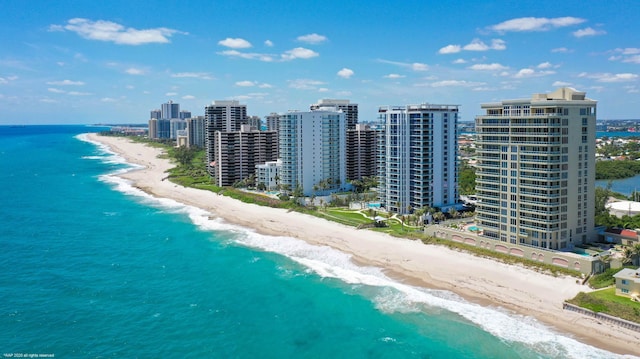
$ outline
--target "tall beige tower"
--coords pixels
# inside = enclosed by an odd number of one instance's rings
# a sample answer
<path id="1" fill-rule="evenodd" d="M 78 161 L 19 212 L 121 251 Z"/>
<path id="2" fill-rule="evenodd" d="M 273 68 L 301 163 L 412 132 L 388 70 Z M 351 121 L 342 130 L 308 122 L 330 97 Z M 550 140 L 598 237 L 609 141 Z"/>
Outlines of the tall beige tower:
<path id="1" fill-rule="evenodd" d="M 594 239 L 595 153 L 596 101 L 586 98 L 584 93 L 571 88 L 561 88 L 549 94 L 534 94 L 531 99 L 506 100 L 495 103 L 487 103 L 480 105 L 486 113 L 476 117 L 478 165 L 476 188 L 479 201 L 477 208 L 477 220 L 483 231 L 483 236 L 500 241 L 553 249 L 564 249 Z"/>

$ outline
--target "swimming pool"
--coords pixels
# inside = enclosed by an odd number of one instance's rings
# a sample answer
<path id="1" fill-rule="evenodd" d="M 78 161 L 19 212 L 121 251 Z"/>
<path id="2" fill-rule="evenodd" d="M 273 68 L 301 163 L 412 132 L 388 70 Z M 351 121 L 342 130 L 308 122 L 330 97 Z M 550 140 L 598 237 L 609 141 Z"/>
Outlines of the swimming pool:
<path id="1" fill-rule="evenodd" d="M 467 228 L 469 231 L 476 232 L 482 230 L 481 228 L 474 225 L 472 226 L 471 226 Z"/>

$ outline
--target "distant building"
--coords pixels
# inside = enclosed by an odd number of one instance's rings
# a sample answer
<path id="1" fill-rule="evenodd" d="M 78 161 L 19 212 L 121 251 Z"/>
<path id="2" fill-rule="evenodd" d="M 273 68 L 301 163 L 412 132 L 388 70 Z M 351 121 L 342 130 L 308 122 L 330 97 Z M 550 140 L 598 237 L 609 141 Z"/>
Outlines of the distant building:
<path id="1" fill-rule="evenodd" d="M 243 125 L 240 131 L 216 131 L 213 152 L 213 160 L 209 165 L 214 178 L 218 186 L 231 186 L 237 182 L 245 179 L 256 174 L 256 165 L 277 160 L 278 156 L 278 142 L 277 133 L 273 131 L 262 131 L 252 130 L 249 125 Z"/>
<path id="2" fill-rule="evenodd" d="M 179 118 L 183 120 L 188 119 L 186 118 L 191 118 L 192 116 L 190 111 L 182 110 L 179 113 Z"/>
<path id="3" fill-rule="evenodd" d="M 477 147 L 477 196 L 479 201 L 476 208 L 478 226 L 482 228 L 484 237 L 500 241 L 558 250 L 568 248 L 595 239 L 595 141 L 596 101 L 586 98 L 585 93 L 571 88 L 561 88 L 549 94 L 535 94 L 529 99 L 504 100 L 500 102 L 481 104 L 485 114 L 476 117 Z"/>
<path id="4" fill-rule="evenodd" d="M 333 107 L 338 110 L 342 110 L 345 115 L 346 130 L 350 130 L 354 129 L 358 123 L 358 104 L 350 103 L 350 100 L 334 99 L 319 99 L 318 103 L 310 105 L 310 110 L 315 110 L 319 109 L 323 107 Z"/>
<path id="5" fill-rule="evenodd" d="M 615 279 L 616 291 L 616 295 L 629 297 L 633 298 L 637 301 L 640 301 L 640 269 L 624 268 L 613 276 Z"/>
<path id="6" fill-rule="evenodd" d="M 181 130 L 177 130 L 176 133 L 176 147 L 188 147 L 188 138 L 187 131 L 188 130 L 185 129 Z"/>
<path id="7" fill-rule="evenodd" d="M 247 123 L 247 106 L 236 101 L 213 101 L 212 104 L 205 107 L 205 146 L 207 153 L 207 163 L 210 164 L 216 162 L 214 149 L 216 137 L 216 132 L 231 132 L 240 131 L 242 125 Z M 215 177 L 215 169 L 210 166 L 208 168 L 210 174 Z"/>
<path id="8" fill-rule="evenodd" d="M 268 131 L 275 131 L 277 132 L 279 128 L 278 126 L 279 118 L 280 120 L 280 115 L 276 113 L 272 113 L 267 116 L 266 117 L 266 126 Z"/>
<path id="9" fill-rule="evenodd" d="M 182 119 L 176 118 L 174 118 L 170 120 L 170 131 L 169 138 L 172 139 L 176 139 L 177 137 L 177 131 L 186 129 L 187 125 L 186 121 Z"/>
<path id="10" fill-rule="evenodd" d="M 158 119 L 154 118 L 151 118 L 148 123 L 148 137 L 151 139 L 158 139 Z"/>
<path id="11" fill-rule="evenodd" d="M 305 196 L 332 193 L 347 188 L 346 169 L 346 141 L 345 114 L 337 109 L 323 107 L 322 109 L 314 110 L 307 112 L 293 111 L 280 115 L 279 128 L 279 148 L 282 165 L 281 184 L 294 191 L 299 185 Z"/>
<path id="12" fill-rule="evenodd" d="M 369 126 L 362 124 L 357 124 L 355 128 L 351 130 L 347 130 L 346 149 L 346 175 L 348 181 L 361 179 L 364 177 L 372 177 L 377 175 L 377 166 L 376 162 L 377 156 L 377 144 L 376 140 L 377 132 Z"/>
<path id="13" fill-rule="evenodd" d="M 378 140 L 378 159 L 379 199 L 388 211 L 399 213 L 406 213 L 411 209 L 438 207 L 446 211 L 447 207 L 455 206 L 458 200 L 457 179 L 457 135 L 458 105 L 449 105 L 421 104 L 417 105 L 379 107 L 380 128 Z"/>
<path id="14" fill-rule="evenodd" d="M 159 109 L 155 109 L 157 110 L 151 110 L 150 113 L 150 119 L 158 119 L 162 118 L 162 111 Z"/>
<path id="15" fill-rule="evenodd" d="M 269 161 L 262 164 L 256 165 L 256 178 L 257 184 L 261 183 L 264 184 L 265 188 L 270 191 L 279 189 L 280 179 L 280 173 L 282 169 L 282 161 L 278 159 L 277 161 Z"/>
<path id="16" fill-rule="evenodd" d="M 247 124 L 252 128 L 259 131 L 262 130 L 262 122 L 260 117 L 258 116 L 249 116 L 247 119 Z"/>
<path id="17" fill-rule="evenodd" d="M 186 119 L 187 127 L 188 147 L 192 147 L 194 146 L 204 148 L 205 144 L 205 116 L 198 116 Z"/>
<path id="18" fill-rule="evenodd" d="M 161 105 L 161 118 L 163 119 L 167 119 L 180 118 L 180 105 L 171 101 L 168 102 Z"/>
<path id="19" fill-rule="evenodd" d="M 162 139 L 169 139 L 171 134 L 171 120 L 162 118 L 162 119 L 157 120 L 157 137 L 155 138 Z"/>

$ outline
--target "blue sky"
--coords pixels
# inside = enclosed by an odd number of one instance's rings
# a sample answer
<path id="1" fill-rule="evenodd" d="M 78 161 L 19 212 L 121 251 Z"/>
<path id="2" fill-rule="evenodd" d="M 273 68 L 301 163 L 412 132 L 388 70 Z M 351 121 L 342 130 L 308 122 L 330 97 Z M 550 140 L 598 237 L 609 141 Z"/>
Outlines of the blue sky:
<path id="1" fill-rule="evenodd" d="M 212 100 L 236 99 L 248 105 L 248 114 L 260 116 L 292 109 L 304 110 L 321 98 L 349 99 L 360 105 L 360 120 L 375 120 L 378 106 L 424 103 L 460 105 L 462 120 L 470 121 L 481 112 L 480 103 L 526 97 L 562 86 L 572 86 L 598 101 L 598 119 L 640 118 L 640 13 L 637 0 L 539 2 L 535 1 L 333 1 L 155 1 L 59 1 L 55 2 L 3 0 L 0 15 L 0 124 L 89 123 L 142 123 L 148 120 L 150 110 L 171 99 L 198 116 Z"/>

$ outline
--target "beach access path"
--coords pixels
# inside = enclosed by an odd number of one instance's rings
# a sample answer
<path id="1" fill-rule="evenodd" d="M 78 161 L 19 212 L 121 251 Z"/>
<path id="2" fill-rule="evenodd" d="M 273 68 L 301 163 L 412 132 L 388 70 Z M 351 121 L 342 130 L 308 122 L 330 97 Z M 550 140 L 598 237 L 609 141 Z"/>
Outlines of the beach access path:
<path id="1" fill-rule="evenodd" d="M 324 245 L 351 254 L 355 263 L 383 268 L 388 275 L 407 284 L 451 291 L 472 302 L 487 306 L 502 307 L 520 314 L 533 317 L 561 333 L 567 333 L 576 340 L 616 353 L 640 355 L 640 333 L 629 330 L 576 313 L 562 309 L 564 300 L 572 298 L 581 291 L 590 291 L 589 287 L 579 284 L 576 278 L 564 276 L 556 277 L 517 265 L 511 265 L 434 245 L 425 245 L 419 241 L 397 238 L 378 232 L 358 229 L 297 212 L 245 203 L 216 193 L 181 186 L 166 180 L 166 171 L 174 166 L 165 158 L 159 158 L 163 150 L 122 137 L 102 136 L 90 133 L 90 140 L 105 144 L 129 162 L 144 166 L 143 169 L 128 172 L 120 176 L 131 181 L 134 186 L 157 197 L 170 198 L 178 202 L 200 208 L 229 223 L 253 229 L 261 234 L 294 237 L 315 245 Z"/>

